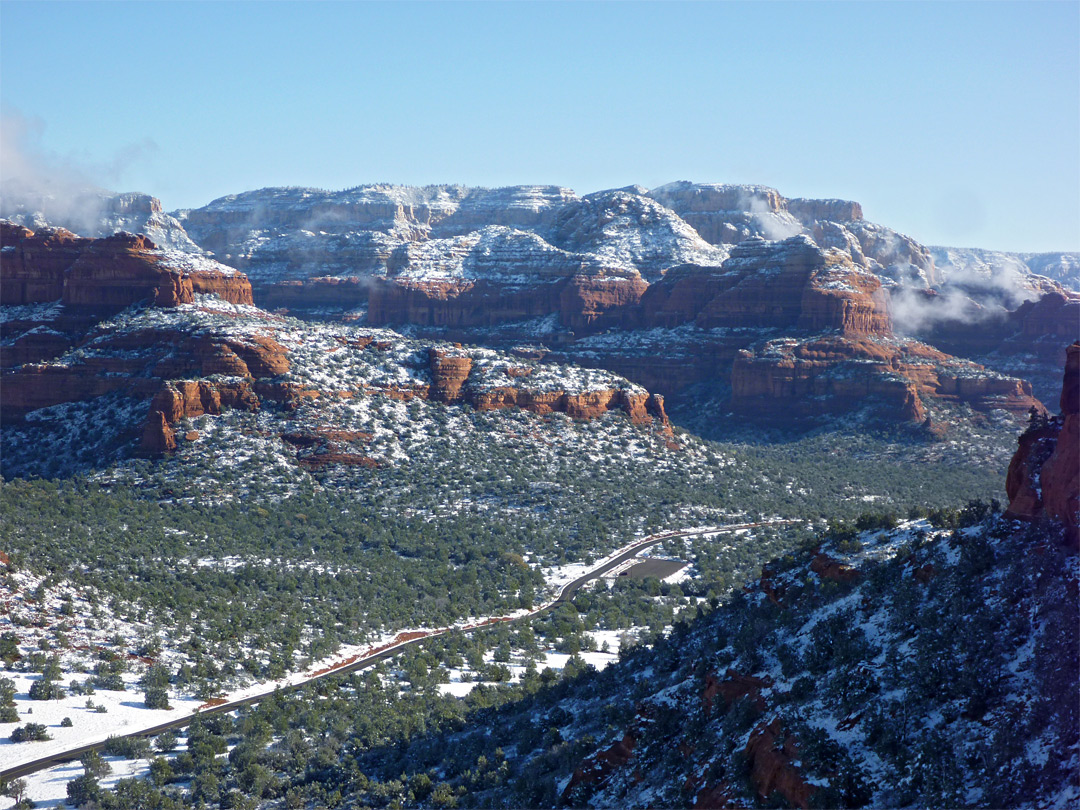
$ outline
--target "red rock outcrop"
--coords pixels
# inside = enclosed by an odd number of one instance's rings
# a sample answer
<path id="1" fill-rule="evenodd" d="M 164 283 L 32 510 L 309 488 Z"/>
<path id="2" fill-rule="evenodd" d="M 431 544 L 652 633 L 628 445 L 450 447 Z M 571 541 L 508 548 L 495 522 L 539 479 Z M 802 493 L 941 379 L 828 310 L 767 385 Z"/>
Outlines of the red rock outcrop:
<path id="1" fill-rule="evenodd" d="M 622 739 L 608 748 L 589 757 L 574 771 L 562 795 L 563 806 L 572 804 L 572 794 L 582 786 L 594 786 L 602 783 L 616 770 L 626 765 L 631 760 L 636 743 L 636 737 L 628 731 Z"/>
<path id="2" fill-rule="evenodd" d="M 586 333 L 613 326 L 620 326 L 633 316 L 628 311 L 637 306 L 649 285 L 638 276 L 587 276 L 579 275 L 571 278 L 562 288 L 559 295 L 559 314 L 562 325 L 576 332 Z"/>
<path id="3" fill-rule="evenodd" d="M 791 807 L 806 809 L 816 788 L 807 782 L 804 776 L 793 763 L 799 760 L 798 744 L 791 735 L 784 735 L 781 721 L 777 719 L 768 724 L 763 724 L 751 732 L 745 751 L 750 764 L 750 778 L 759 797 L 767 800 L 774 792 L 780 794 Z"/>
<path id="4" fill-rule="evenodd" d="M 243 380 L 233 383 L 215 382 L 204 380 L 176 380 L 166 383 L 151 401 L 150 412 L 161 412 L 168 422 L 174 424 L 183 418 L 192 418 L 204 415 L 219 415 L 226 409 L 237 409 L 247 411 L 257 411 L 261 404 L 249 380 Z"/>
<path id="5" fill-rule="evenodd" d="M 192 335 L 160 329 L 145 329 L 116 333 L 93 343 L 94 351 L 75 364 L 26 364 L 5 374 L 0 392 L 0 413 L 6 418 L 19 418 L 29 411 L 66 402 L 88 400 L 119 389 L 136 396 L 153 396 L 161 387 L 163 380 L 181 377 L 223 375 L 256 378 L 271 377 L 288 371 L 289 363 L 285 349 L 269 336 Z M 151 361 L 155 355 L 164 356 L 156 364 Z M 222 391 L 229 387 L 215 384 Z"/>
<path id="6" fill-rule="evenodd" d="M 709 268 L 692 265 L 685 265 L 668 270 L 663 279 L 649 286 L 641 297 L 640 326 L 673 328 L 686 323 L 695 323 L 698 316 L 706 305 L 732 284 L 720 267 Z"/>
<path id="7" fill-rule="evenodd" d="M 1035 356 L 1042 363 L 1056 367 L 1060 360 L 1060 345 L 1080 338 L 1080 295 L 1047 280 L 1043 283 L 1050 289 L 1037 300 L 1024 302 L 1012 312 L 987 316 L 979 307 L 974 307 L 965 321 L 940 319 L 919 333 L 919 337 L 951 353 L 963 356 L 977 356 L 993 353 L 1003 356 Z M 928 290 L 924 299 L 928 312 L 933 313 L 936 307 L 944 308 L 951 302 Z"/>
<path id="8" fill-rule="evenodd" d="M 336 442 L 353 442 L 357 441 L 370 442 L 373 438 L 373 434 L 363 431 L 350 431 L 322 428 L 317 428 L 313 431 L 293 432 L 282 434 L 281 438 L 297 447 L 311 447 L 325 442 L 329 443 Z"/>
<path id="9" fill-rule="evenodd" d="M 527 388 L 502 386 L 470 392 L 466 401 L 478 410 L 491 410 L 512 407 L 543 415 L 555 413 L 564 413 L 575 419 L 595 419 L 612 410 L 623 410 L 635 425 L 651 424 L 655 420 L 667 429 L 668 423 L 662 397 L 646 393 L 638 394 L 619 389 L 605 389 L 588 391 L 581 393 L 568 393 L 561 391 L 539 391 Z"/>
<path id="10" fill-rule="evenodd" d="M 692 804 L 695 810 L 732 810 L 745 807 L 744 802 L 740 801 L 734 789 L 726 782 L 722 781 L 715 785 L 710 785 L 697 789 Z"/>
<path id="11" fill-rule="evenodd" d="M 297 463 L 306 470 L 320 470 L 332 465 L 359 466 L 370 468 L 375 468 L 379 466 L 379 462 L 374 459 L 360 454 L 339 452 L 323 452 L 297 458 Z"/>
<path id="12" fill-rule="evenodd" d="M 429 366 L 432 377 L 432 383 L 430 391 L 430 398 L 438 402 L 453 403 L 460 400 L 462 387 L 467 379 L 474 363 L 470 357 L 463 355 L 453 355 L 445 351 L 433 347 L 429 351 Z"/>
<path id="13" fill-rule="evenodd" d="M 56 301 L 62 297 L 66 272 L 77 260 L 93 240 L 81 238 L 63 229 L 41 229 L 38 233 L 0 219 L 0 305 L 16 305 Z"/>
<path id="14" fill-rule="evenodd" d="M 175 432 L 166 419 L 165 414 L 160 412 L 152 412 L 145 423 L 138 454 L 145 455 L 159 455 L 163 453 L 174 451 L 177 447 Z"/>
<path id="15" fill-rule="evenodd" d="M 188 271 L 170 265 L 170 261 L 155 251 L 153 243 L 145 237 L 128 234 L 117 235 L 92 241 L 67 271 L 62 298 L 65 305 L 100 310 L 118 310 L 142 300 L 150 300 L 155 306 L 174 306 L 193 302 L 195 293 L 213 293 L 233 304 L 252 304 L 251 289 L 245 277 L 226 268 L 207 261 L 203 269 Z"/>
<path id="16" fill-rule="evenodd" d="M 827 556 L 826 554 L 818 552 L 810 563 L 810 570 L 823 579 L 841 583 L 849 583 L 859 579 L 860 575 L 859 571 Z"/>
<path id="17" fill-rule="evenodd" d="M 846 255 L 835 251 L 823 251 L 802 236 L 777 243 L 753 239 L 733 249 L 730 258 L 720 267 L 707 268 L 688 265 L 674 268 L 642 294 L 637 326 L 672 328 L 690 322 L 703 329 L 726 328 L 781 328 L 804 331 L 836 330 L 852 335 L 891 335 L 888 299 L 878 278 L 857 268 Z"/>
<path id="18" fill-rule="evenodd" d="M 561 806 L 581 806 L 580 797 L 599 787 L 617 771 L 627 766 L 632 760 L 638 740 L 648 735 L 648 728 L 655 720 L 655 708 L 647 704 L 639 707 L 633 719 L 627 728 L 622 739 L 612 745 L 585 758 L 573 773 L 560 799 Z"/>
<path id="19" fill-rule="evenodd" d="M 1037 403 L 1027 382 L 991 373 L 974 363 L 962 362 L 915 341 L 880 340 L 832 335 L 804 340 L 780 339 L 738 354 L 732 368 L 733 409 L 766 418 L 787 420 L 855 410 L 872 403 L 884 414 L 898 421 L 925 421 L 924 396 L 969 405 L 978 410 L 1002 409 L 1020 415 Z"/>
<path id="20" fill-rule="evenodd" d="M 730 668 L 721 681 L 715 673 L 707 673 L 702 696 L 702 708 L 706 715 L 711 714 L 716 698 L 721 697 L 724 702 L 722 709 L 726 712 L 737 699 L 749 697 L 758 713 L 764 712 L 767 704 L 761 694 L 761 690 L 771 685 L 770 681 L 757 677 L 744 675 Z"/>
<path id="21" fill-rule="evenodd" d="M 1048 518 L 1061 522 L 1065 528 L 1067 539 L 1074 545 L 1080 544 L 1080 342 L 1068 346 L 1062 392 L 1060 400 L 1061 413 L 1058 417 L 1033 416 L 1032 424 L 1019 439 L 1019 447 L 1010 464 L 1006 484 L 1006 491 L 1010 501 L 1006 516 L 1032 521 Z"/>
<path id="22" fill-rule="evenodd" d="M 252 289 L 248 280 L 243 274 L 217 269 L 208 268 L 185 274 L 184 279 L 189 281 L 194 294 L 214 295 L 229 303 L 253 305 Z"/>
<path id="23" fill-rule="evenodd" d="M 892 333 L 892 326 L 887 296 L 876 276 L 858 270 L 845 261 L 837 261 L 815 273 L 804 288 L 803 297 L 797 328 L 813 332 L 838 328 L 843 334 L 884 336 Z"/>
<path id="24" fill-rule="evenodd" d="M 174 381 L 164 384 L 151 401 L 139 450 L 142 455 L 154 455 L 173 450 L 177 447 L 173 426 L 182 419 L 208 415 L 219 415 L 226 409 L 237 409 L 247 411 L 259 410 L 260 402 L 248 379 L 232 383 L 223 383 L 204 380 Z"/>
<path id="25" fill-rule="evenodd" d="M 19 419 L 32 410 L 68 402 L 89 400 L 117 391 L 125 391 L 134 395 L 151 396 L 159 384 L 157 380 L 134 379 L 122 374 L 98 374 L 85 366 L 70 366 L 43 364 L 26 364 L 13 373 L 5 374 L 0 387 L 0 419 Z"/>
<path id="26" fill-rule="evenodd" d="M 557 310 L 558 290 L 549 285 L 522 287 L 504 287 L 486 280 L 474 282 L 461 280 L 416 282 L 374 278 L 369 293 L 368 321 L 374 325 L 411 324 L 426 327 L 487 327 L 501 323 L 543 317 Z"/>
<path id="27" fill-rule="evenodd" d="M 125 337 L 117 336 L 110 341 L 113 346 L 146 349 L 152 346 L 164 347 L 171 344 L 176 350 L 166 354 L 153 368 L 152 375 L 164 379 L 197 376 L 221 375 L 259 378 L 276 376 L 287 372 L 290 367 L 286 349 L 271 337 L 264 335 L 235 336 L 226 334 L 198 334 L 193 336 L 182 333 L 140 330 Z"/>
<path id="28" fill-rule="evenodd" d="M 856 267 L 846 255 L 838 251 L 823 251 L 806 238 L 799 236 L 777 243 L 753 240 L 737 246 L 713 283 L 724 287 L 695 316 L 695 323 L 702 328 L 731 327 L 784 328 L 811 331 L 838 330 L 845 334 L 891 335 L 891 323 L 887 298 L 878 279 Z"/>
<path id="29" fill-rule="evenodd" d="M 343 277 L 327 277 L 323 276 L 297 280 L 288 280 L 267 284 L 253 284 L 253 293 L 260 307 L 270 310 L 285 309 L 317 309 L 321 308 L 348 309 L 358 307 L 367 302 L 370 278 L 357 276 Z"/>
<path id="30" fill-rule="evenodd" d="M 538 277 L 533 284 L 502 283 L 496 278 L 474 280 L 416 281 L 408 279 L 372 278 L 369 296 L 368 319 L 371 324 L 410 324 L 427 327 L 473 328 L 541 318 L 557 312 L 563 327 L 584 333 L 621 324 L 629 311 L 636 307 L 648 285 L 640 277 L 620 275 L 601 276 L 570 275 L 560 278 Z"/>
<path id="31" fill-rule="evenodd" d="M 981 412 L 999 408 L 1021 415 L 1036 401 L 1028 384 L 955 359 L 921 344 L 894 339 L 888 295 L 878 276 L 861 269 L 843 250 L 821 249 L 803 235 L 780 241 L 750 240 L 737 245 L 720 267 L 677 266 L 647 286 L 641 278 L 578 274 L 566 279 L 538 273 L 533 282 L 500 286 L 492 279 L 419 282 L 391 277 L 374 282 L 369 315 L 374 322 L 410 322 L 469 340 L 469 329 L 557 314 L 561 329 L 545 337 L 558 359 L 610 369 L 656 392 L 676 396 L 692 385 L 730 376 L 733 409 L 749 417 L 783 421 L 858 411 L 871 403 L 876 417 L 894 421 L 926 421 L 925 398 L 968 404 Z M 818 201 L 824 213 L 842 214 L 858 225 L 859 212 L 843 201 Z M 480 407 L 496 407 L 518 396 L 494 390 L 480 399 Z M 796 341 L 775 341 L 749 348 L 772 330 L 796 335 Z M 650 330 L 682 328 L 668 341 L 657 334 L 653 343 L 644 339 Z M 743 194 L 743 189 L 707 188 L 708 195 Z M 624 329 L 593 340 L 589 335 L 612 327 Z M 1037 333 L 1039 317 L 1023 317 Z M 550 404 L 539 400 L 531 405 L 544 412 Z"/>
<path id="32" fill-rule="evenodd" d="M 65 334 L 46 328 L 29 330 L 22 334 L 9 345 L 0 346 L 0 367 L 9 368 L 30 363 L 38 363 L 58 356 L 72 347 L 72 339 Z"/>
<path id="33" fill-rule="evenodd" d="M 68 308 L 115 311 L 139 301 L 149 300 L 159 307 L 193 302 L 195 293 L 213 294 L 233 304 L 252 304 L 251 288 L 246 276 L 213 261 L 196 256 L 158 251 L 148 237 L 122 233 L 100 239 L 81 238 L 61 229 L 43 229 L 37 233 L 4 221 L 0 226 L 3 249 L 0 253 L 0 304 L 26 304 L 61 300 Z"/>
<path id="34" fill-rule="evenodd" d="M 596 419 L 611 410 L 623 410 L 634 425 L 648 425 L 655 421 L 667 429 L 669 425 L 663 397 L 645 392 L 637 393 L 621 389 L 603 389 L 577 393 L 567 393 L 563 391 L 540 391 L 528 387 L 531 369 L 507 368 L 505 373 L 513 380 L 522 380 L 520 385 L 466 388 L 465 384 L 473 367 L 473 359 L 467 355 L 433 347 L 429 351 L 429 367 L 433 382 L 427 390 L 413 392 L 425 398 L 444 403 L 464 402 L 481 411 L 505 408 L 517 408 L 541 415 L 564 413 L 575 419 Z"/>

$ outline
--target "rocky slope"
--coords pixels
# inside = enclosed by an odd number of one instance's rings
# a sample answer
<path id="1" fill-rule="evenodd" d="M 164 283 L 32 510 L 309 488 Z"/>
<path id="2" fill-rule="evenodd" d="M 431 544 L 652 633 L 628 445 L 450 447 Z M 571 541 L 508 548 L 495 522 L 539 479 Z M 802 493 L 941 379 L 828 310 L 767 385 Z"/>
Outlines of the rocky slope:
<path id="1" fill-rule="evenodd" d="M 728 806 L 843 807 L 1062 806 L 1080 795 L 1075 781 L 1079 725 L 1070 692 L 1077 684 L 1075 635 L 1067 629 L 1077 616 L 1077 557 L 1057 547 L 1047 553 L 1049 563 L 1024 564 L 1022 549 L 1036 539 L 998 520 L 952 534 L 922 524 L 828 543 L 811 558 L 781 562 L 767 568 L 762 581 L 718 614 L 679 634 L 654 657 L 655 684 L 614 747 L 597 749 L 577 765 L 561 792 L 561 806 Z M 1017 608 L 1038 610 L 1039 621 L 1010 620 Z M 1016 584 L 1025 573 L 1041 583 L 1036 594 Z M 932 615 L 948 606 L 948 621 Z"/>
<path id="2" fill-rule="evenodd" d="M 336 769 L 326 778 L 363 804 L 377 780 L 433 772 L 467 806 L 652 807 L 1064 807 L 1080 801 L 1080 716 L 1075 698 L 1080 680 L 1076 627 L 1080 619 L 1080 568 L 1076 540 L 1076 441 L 1067 448 L 1072 478 L 1051 472 L 1058 462 L 1031 449 L 1047 439 L 1045 424 L 1022 437 L 1016 463 L 1028 471 L 1026 481 L 1041 481 L 1046 505 L 1072 499 L 1065 526 L 1019 514 L 1011 470 L 1008 486 L 1014 505 L 1005 516 L 983 502 L 901 523 L 892 515 L 865 515 L 853 525 L 835 524 L 812 545 L 765 565 L 760 578 L 695 620 L 677 623 L 651 647 L 623 653 L 619 664 L 483 714 L 473 721 L 414 737 L 408 744 L 360 755 L 361 782 Z M 1061 429 L 1078 414 L 1080 344 L 1069 348 Z M 472 776 L 478 759 L 503 762 L 499 776 L 481 781 Z"/>
<path id="3" fill-rule="evenodd" d="M 1079 796 L 1080 724 L 1072 698 L 1078 675 L 1075 625 L 1078 615 L 1077 538 L 1080 458 L 1080 342 L 1068 347 L 1060 418 L 1036 420 L 1022 438 L 1008 475 L 1009 512 L 951 534 L 912 523 L 902 531 L 867 533 L 839 532 L 806 563 L 787 559 L 770 565 L 743 599 L 678 640 L 680 652 L 690 638 L 718 651 L 695 666 L 706 675 L 673 681 L 638 704 L 636 716 L 620 741 L 585 758 L 565 784 L 560 798 L 565 806 L 667 804 L 671 799 L 696 806 L 732 807 L 749 798 L 789 807 L 941 805 L 1023 806 L 1074 801 Z M 1020 572 L 1032 542 L 1049 561 L 1033 579 Z M 1041 619 L 1020 627 L 1008 617 L 1028 608 Z M 1057 522 L 1023 530 L 1008 518 L 1035 521 L 1045 516 Z M 949 622 L 934 621 L 930 612 L 949 603 Z M 967 522 L 977 519 L 986 507 L 972 507 Z M 743 636 L 752 627 L 755 641 Z"/>
<path id="4" fill-rule="evenodd" d="M 756 799 L 791 807 L 828 806 L 963 805 L 1010 806 L 1058 802 L 1079 795 L 1080 721 L 1069 695 L 1076 687 L 1078 672 L 1075 624 L 1080 606 L 1076 552 L 1080 514 L 1080 342 L 1068 348 L 1059 418 L 1033 420 L 1011 465 L 1006 487 L 1011 503 L 1007 515 L 950 534 L 920 526 L 853 537 L 850 530 L 839 532 L 806 565 L 787 559 L 770 565 L 736 609 L 727 609 L 698 640 L 719 631 L 717 661 L 696 665 L 706 676 L 670 684 L 638 704 L 637 715 L 619 742 L 584 759 L 567 782 L 560 798 L 566 806 L 637 805 L 680 795 L 695 806 L 733 806 L 749 785 Z M 1022 576 L 1017 562 L 1034 540 L 1051 561 L 1035 580 Z M 1023 629 L 1008 616 L 1029 604 L 1042 618 Z M 775 624 L 761 645 L 742 637 L 741 630 Z M 933 622 L 931 610 L 950 603 L 949 623 Z M 1055 521 L 1024 530 L 1008 518 L 1035 521 L 1045 517 Z M 958 624 L 977 636 L 966 639 L 954 633 Z M 712 725 L 721 736 L 715 741 L 701 735 Z M 1026 745 L 1003 747 L 1004 738 L 1025 740 Z M 986 507 L 972 507 L 969 523 Z M 929 757 L 942 771 L 928 772 Z"/>

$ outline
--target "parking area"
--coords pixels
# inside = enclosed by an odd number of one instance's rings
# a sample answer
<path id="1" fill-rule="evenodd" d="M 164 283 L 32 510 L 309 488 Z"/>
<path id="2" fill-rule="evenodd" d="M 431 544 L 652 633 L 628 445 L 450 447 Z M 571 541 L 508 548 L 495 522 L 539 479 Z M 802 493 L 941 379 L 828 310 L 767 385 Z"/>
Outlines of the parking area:
<path id="1" fill-rule="evenodd" d="M 678 572 L 688 565 L 686 561 L 652 558 L 647 558 L 620 573 L 619 576 L 625 576 L 637 579 L 643 579 L 650 576 L 664 579 Z"/>

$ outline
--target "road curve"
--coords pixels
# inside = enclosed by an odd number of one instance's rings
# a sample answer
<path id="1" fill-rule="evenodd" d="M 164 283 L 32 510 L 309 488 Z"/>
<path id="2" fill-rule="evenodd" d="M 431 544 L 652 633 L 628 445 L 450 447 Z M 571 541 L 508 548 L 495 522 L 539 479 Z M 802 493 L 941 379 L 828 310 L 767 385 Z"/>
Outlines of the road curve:
<path id="1" fill-rule="evenodd" d="M 725 533 L 768 525 L 780 525 L 803 522 L 796 520 L 777 520 L 671 532 L 652 536 L 631 545 L 611 559 L 564 586 L 555 599 L 526 614 L 511 618 L 496 617 L 483 623 L 462 628 L 455 627 L 431 631 L 422 636 L 396 643 L 342 666 L 317 674 L 299 683 L 277 687 L 255 695 L 203 709 L 192 714 L 155 726 L 124 735 L 134 737 L 152 737 L 169 730 L 186 727 L 195 718 L 234 711 L 238 708 L 260 702 L 276 693 L 296 690 L 322 678 L 360 671 L 395 656 L 407 648 L 451 632 L 471 633 L 501 623 L 531 618 L 542 612 L 570 602 L 581 588 L 650 547 L 667 540 L 697 535 Z M 16 779 L 58 764 L 74 760 L 91 751 L 103 748 L 105 740 L 56 753 L 12 768 L 0 770 L 0 782 Z"/>

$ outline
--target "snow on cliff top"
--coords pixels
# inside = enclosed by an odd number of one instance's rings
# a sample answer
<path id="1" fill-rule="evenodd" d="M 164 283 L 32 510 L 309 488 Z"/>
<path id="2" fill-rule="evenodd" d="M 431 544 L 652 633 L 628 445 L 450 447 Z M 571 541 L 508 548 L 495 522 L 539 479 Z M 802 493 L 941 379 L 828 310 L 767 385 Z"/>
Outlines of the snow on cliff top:
<path id="1" fill-rule="evenodd" d="M 206 274 L 232 277 L 242 275 L 239 271 L 205 256 L 176 249 L 157 249 L 148 251 L 148 255 L 159 257 L 162 263 L 169 268 L 185 274 Z"/>
<path id="2" fill-rule="evenodd" d="M 514 207 L 533 209 L 545 207 L 553 202 L 562 202 L 577 199 L 576 193 L 563 187 L 546 185 L 532 185 L 512 186 L 492 189 L 459 185 L 440 185 L 410 186 L 379 183 L 362 185 L 338 191 L 296 187 L 271 187 L 229 195 L 214 200 L 201 210 L 254 210 L 268 205 L 276 207 L 307 207 L 318 202 L 341 205 L 398 205 L 416 208 L 421 207 L 446 210 L 448 214 L 467 201 L 470 205 L 493 208 Z"/>

